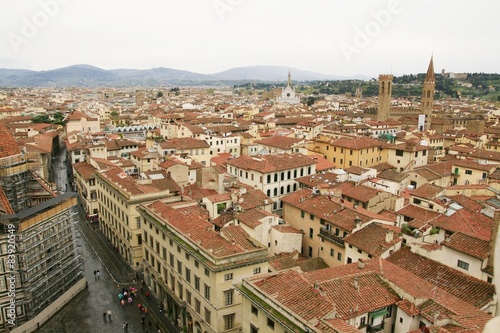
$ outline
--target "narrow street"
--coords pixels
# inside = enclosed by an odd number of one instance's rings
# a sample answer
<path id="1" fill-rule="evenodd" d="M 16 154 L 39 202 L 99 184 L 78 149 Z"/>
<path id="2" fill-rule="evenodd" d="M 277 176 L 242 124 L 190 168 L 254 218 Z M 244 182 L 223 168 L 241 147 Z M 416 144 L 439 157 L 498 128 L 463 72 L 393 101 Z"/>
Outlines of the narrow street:
<path id="1" fill-rule="evenodd" d="M 140 292 L 130 305 L 121 305 L 118 296 L 122 289 L 134 287 L 140 290 L 141 280 L 135 273 L 113 249 L 101 231 L 95 229 L 86 221 L 84 213 L 80 205 L 80 220 L 77 225 L 78 233 L 78 246 L 82 246 L 85 263 L 85 271 L 88 281 L 88 288 L 83 291 L 72 300 L 60 311 L 43 325 L 35 332 L 46 333 L 76 332 L 81 333 L 113 333 L 124 332 L 123 323 L 128 322 L 128 333 L 156 333 L 159 327 L 161 332 L 178 333 L 178 330 L 166 316 L 159 311 L 159 303 L 151 296 L 149 300 Z M 65 190 L 70 188 L 65 165 L 65 150 L 61 150 L 60 155 L 55 158 L 53 166 L 54 170 L 53 177 L 59 190 Z M 140 325 L 142 313 L 138 305 L 139 303 L 149 309 L 145 319 L 144 325 Z M 103 318 L 103 313 L 110 309 L 112 313 L 111 320 Z M 95 278 L 93 273 L 99 269 L 100 279 Z"/>

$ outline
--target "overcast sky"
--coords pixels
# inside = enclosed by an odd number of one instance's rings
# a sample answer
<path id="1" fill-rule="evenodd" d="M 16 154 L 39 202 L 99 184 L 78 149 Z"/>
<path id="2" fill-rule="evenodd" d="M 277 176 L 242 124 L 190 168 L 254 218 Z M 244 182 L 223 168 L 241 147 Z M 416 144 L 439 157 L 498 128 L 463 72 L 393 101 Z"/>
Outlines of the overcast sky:
<path id="1" fill-rule="evenodd" d="M 204 73 L 214 73 L 234 67 L 257 65 L 280 65 L 328 74 L 349 76 L 359 74 L 375 76 L 381 73 L 392 73 L 396 75 L 425 72 L 432 53 L 436 72 L 443 70 L 455 72 L 500 72 L 499 1 L 425 0 L 227 0 L 31 0 L 0 2 L 0 68 L 23 68 L 37 70 L 46 70 L 77 64 L 87 64 L 106 69 L 166 67 Z"/>

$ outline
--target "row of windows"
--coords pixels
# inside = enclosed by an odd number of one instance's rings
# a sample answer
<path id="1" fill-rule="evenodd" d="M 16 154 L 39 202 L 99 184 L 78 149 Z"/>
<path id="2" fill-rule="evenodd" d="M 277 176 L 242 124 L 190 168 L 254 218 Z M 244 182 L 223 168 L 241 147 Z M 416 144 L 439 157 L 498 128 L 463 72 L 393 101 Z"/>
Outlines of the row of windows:
<path id="1" fill-rule="evenodd" d="M 283 186 L 280 187 L 280 189 L 279 194 L 281 195 L 286 194 L 291 192 L 295 192 L 297 189 L 297 183 L 294 183 L 292 187 L 290 184 L 286 186 L 286 188 Z M 269 197 L 276 196 L 278 195 L 278 188 L 274 188 L 272 192 L 271 193 L 271 189 L 269 189 L 266 191 L 266 195 Z"/>
<path id="2" fill-rule="evenodd" d="M 349 154 L 352 155 L 353 155 L 353 149 L 349 149 Z M 340 148 L 340 153 L 343 154 L 344 152 L 344 148 Z M 363 149 L 360 149 L 359 152 L 360 155 L 364 154 L 363 153 Z M 337 151 L 337 147 L 333 147 L 333 151 L 335 152 Z M 377 147 L 377 151 L 381 151 L 382 149 L 383 148 Z M 369 150 L 371 149 L 367 148 L 366 151 L 367 155 L 370 151 Z M 375 152 L 375 147 L 372 147 L 372 152 Z M 329 150 L 329 147 L 331 146 L 326 146 L 326 150 Z"/>
<path id="3" fill-rule="evenodd" d="M 382 160 L 382 157 L 379 156 L 371 159 L 371 163 L 378 162 Z M 344 161 L 341 157 L 339 160 L 339 164 L 342 165 L 343 165 Z M 348 165 L 351 166 L 353 165 L 353 161 L 351 160 L 349 160 Z M 365 165 L 367 165 L 369 164 L 369 160 L 367 158 L 365 161 Z M 361 159 L 359 162 L 359 166 L 361 166 L 363 165 L 363 161 Z M 336 157 L 333 157 L 332 159 L 333 163 L 336 163 Z"/>
<path id="4" fill-rule="evenodd" d="M 296 170 L 278 173 L 274 173 L 273 175 L 269 174 L 267 175 L 265 184 L 275 183 L 281 181 L 289 180 L 293 180 L 299 176 L 301 177 L 305 175 L 312 175 L 312 168 L 310 165 L 309 167 Z M 239 177 L 254 180 L 254 173 L 246 171 L 240 169 L 239 172 Z M 238 176 L 238 169 L 235 167 L 234 174 Z M 233 173 L 233 168 L 229 166 L 229 173 Z M 262 177 L 261 175 L 259 182 L 262 182 Z"/>

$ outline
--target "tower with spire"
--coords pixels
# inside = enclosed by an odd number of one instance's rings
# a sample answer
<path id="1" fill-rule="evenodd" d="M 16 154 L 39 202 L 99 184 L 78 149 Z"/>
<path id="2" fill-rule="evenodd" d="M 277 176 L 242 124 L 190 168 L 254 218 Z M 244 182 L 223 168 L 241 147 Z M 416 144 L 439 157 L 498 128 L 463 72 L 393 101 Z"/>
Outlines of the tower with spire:
<path id="1" fill-rule="evenodd" d="M 430 62 L 427 71 L 425 79 L 423 85 L 423 89 L 421 101 L 421 113 L 425 115 L 425 129 L 430 129 L 431 119 L 434 100 L 435 84 L 436 84 L 435 79 L 435 75 L 433 63 L 433 56 L 431 56 Z"/>
<path id="2" fill-rule="evenodd" d="M 296 97 L 295 89 L 292 85 L 292 81 L 290 69 L 288 73 L 288 77 L 287 86 L 282 90 L 282 94 L 276 99 L 277 103 L 293 104 L 297 104 L 300 103 L 300 99 L 297 95 Z"/>

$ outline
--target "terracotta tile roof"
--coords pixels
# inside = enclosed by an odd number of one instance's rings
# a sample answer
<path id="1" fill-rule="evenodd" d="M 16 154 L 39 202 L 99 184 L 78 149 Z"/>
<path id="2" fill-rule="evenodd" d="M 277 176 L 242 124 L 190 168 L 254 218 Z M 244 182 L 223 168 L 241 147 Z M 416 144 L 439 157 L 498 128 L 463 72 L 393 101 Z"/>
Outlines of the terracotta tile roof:
<path id="1" fill-rule="evenodd" d="M 152 193 L 163 191 L 173 194 L 180 190 L 180 186 L 164 171 L 152 171 L 143 173 L 149 178 L 144 181 L 137 180 L 127 175 L 120 167 L 112 167 L 108 169 L 99 170 L 98 173 L 120 188 L 123 191 L 129 195 L 136 195 Z M 151 178 L 150 175 L 162 175 L 159 177 L 155 177 Z"/>
<path id="2" fill-rule="evenodd" d="M 206 141 L 192 138 L 172 138 L 160 143 L 159 146 L 163 149 L 174 149 L 178 150 L 195 149 L 210 148 L 210 145 Z"/>
<path id="3" fill-rule="evenodd" d="M 392 169 L 396 169 L 396 167 L 386 162 L 382 163 L 371 167 L 377 170 L 377 172 L 381 172 L 385 170 Z"/>
<path id="4" fill-rule="evenodd" d="M 15 213 L 7 197 L 6 196 L 2 186 L 0 186 L 0 209 L 2 213 L 9 214 L 13 214 Z"/>
<path id="5" fill-rule="evenodd" d="M 228 240 L 233 244 L 239 246 L 245 250 L 253 251 L 256 247 L 250 236 L 242 227 L 234 225 L 228 225 L 223 227 L 220 232 L 221 236 Z"/>
<path id="6" fill-rule="evenodd" d="M 458 325 L 462 325 L 471 328 L 483 328 L 486 322 L 491 318 L 489 315 L 440 288 L 435 286 L 431 283 L 426 281 L 410 272 L 406 271 L 386 260 L 379 259 L 380 268 L 383 273 L 384 278 L 394 283 L 405 292 L 416 298 L 431 299 L 437 304 L 454 313 L 453 319 Z"/>
<path id="7" fill-rule="evenodd" d="M 296 234 L 303 234 L 303 232 L 289 225 L 276 225 L 271 228 L 281 233 Z"/>
<path id="8" fill-rule="evenodd" d="M 309 154 L 307 156 L 314 160 L 317 164 L 316 165 L 316 170 L 318 173 L 324 171 L 332 169 L 335 169 L 335 164 L 332 163 L 319 154 Z"/>
<path id="9" fill-rule="evenodd" d="M 352 166 L 345 169 L 345 171 L 349 173 L 357 175 L 361 175 L 369 171 L 369 169 L 364 168 L 357 166 Z"/>
<path id="10" fill-rule="evenodd" d="M 458 232 L 481 239 L 481 240 L 490 241 L 491 237 L 491 232 L 493 224 L 493 220 L 490 218 L 480 213 L 473 212 L 465 208 L 463 208 L 458 210 L 449 216 L 443 214 L 430 222 L 431 225 L 438 227 L 442 229 L 454 232 Z"/>
<path id="11" fill-rule="evenodd" d="M 268 204 L 272 202 L 270 198 L 264 193 L 260 190 L 255 189 L 251 189 L 242 194 L 241 197 L 244 201 L 239 203 L 240 207 L 244 210 L 260 207 L 264 207 L 267 201 L 267 205 Z"/>
<path id="12" fill-rule="evenodd" d="M 274 214 L 268 212 L 260 209 L 249 209 L 251 210 L 246 210 L 242 212 L 235 215 L 235 218 L 242 223 L 253 229 L 261 225 L 262 223 L 260 220 L 268 216 L 273 216 Z"/>
<path id="13" fill-rule="evenodd" d="M 490 242 L 486 240 L 479 239 L 475 237 L 458 232 L 456 232 L 446 241 L 441 244 L 445 246 L 449 247 L 455 250 L 469 255 L 480 260 L 484 260 L 488 258 L 490 254 Z"/>
<path id="14" fill-rule="evenodd" d="M 260 140 L 256 140 L 255 143 L 256 143 L 267 146 L 284 150 L 288 150 L 290 149 L 297 144 L 304 141 L 303 139 L 292 138 L 283 136 L 274 136 L 266 139 Z"/>
<path id="15" fill-rule="evenodd" d="M 79 121 L 83 118 L 87 119 L 88 120 L 95 121 L 99 120 L 97 118 L 93 118 L 86 114 L 86 113 L 79 111 L 74 111 L 65 117 L 66 122 L 67 121 Z"/>
<path id="16" fill-rule="evenodd" d="M 354 327 L 348 324 L 345 320 L 338 318 L 332 319 L 325 319 L 318 322 L 315 327 L 323 333 L 359 333 L 360 331 Z"/>
<path id="17" fill-rule="evenodd" d="M 440 194 L 444 193 L 445 189 L 445 188 L 435 185 L 428 183 L 426 183 L 411 192 L 412 197 L 413 196 L 418 197 L 426 199 L 431 200 L 435 199 Z"/>
<path id="18" fill-rule="evenodd" d="M 356 185 L 351 182 L 346 182 L 341 185 L 337 188 L 342 191 L 342 196 L 345 197 L 351 198 L 360 202 L 366 203 L 377 196 L 380 193 L 384 193 L 384 192 L 376 189 L 365 186 L 360 185 Z"/>
<path id="19" fill-rule="evenodd" d="M 383 225 L 376 223 L 372 223 L 368 225 L 344 238 L 344 242 L 353 246 L 373 256 L 381 256 L 383 253 L 396 244 L 403 240 L 399 237 L 401 232 L 395 233 L 391 229 L 391 231 Z M 388 232 L 392 232 L 394 237 L 388 242 L 386 242 L 386 236 Z"/>
<path id="20" fill-rule="evenodd" d="M 451 196 L 446 196 L 451 200 L 456 202 L 460 205 L 472 211 L 476 212 L 480 212 L 483 207 L 477 202 L 473 199 L 469 198 L 469 197 L 462 194 Z M 491 197 L 486 197 L 489 198 Z"/>
<path id="21" fill-rule="evenodd" d="M 330 267 L 320 257 L 312 258 L 306 258 L 298 256 L 298 251 L 293 251 L 295 252 L 278 255 L 273 259 L 269 261 L 269 265 L 276 271 L 280 271 L 296 267 L 299 267 L 302 272 L 307 272 Z"/>
<path id="22" fill-rule="evenodd" d="M 13 136 L 9 130 L 2 124 L 0 124 L 0 158 L 2 158 L 18 154 L 20 154 L 20 150 Z"/>
<path id="23" fill-rule="evenodd" d="M 141 149 L 134 151 L 130 152 L 130 156 L 134 156 L 139 159 L 156 159 L 161 157 L 161 155 L 158 151 L 141 148 Z"/>
<path id="24" fill-rule="evenodd" d="M 305 155 L 301 154 L 278 154 L 274 155 L 264 155 L 257 157 L 253 157 L 242 155 L 228 161 L 226 165 L 232 166 L 246 170 L 253 170 L 264 173 L 288 170 L 313 165 L 317 163 Z"/>
<path id="25" fill-rule="evenodd" d="M 327 297 L 335 304 L 336 310 L 342 319 L 350 319 L 362 314 L 374 311 L 396 303 L 400 300 L 396 293 L 392 290 L 378 277 L 376 273 L 358 274 L 354 276 L 344 276 L 319 283 L 319 289 L 324 291 Z"/>
<path id="26" fill-rule="evenodd" d="M 351 138 L 343 137 L 341 138 L 332 140 L 329 142 L 331 146 L 355 150 L 373 148 L 382 147 L 383 142 L 379 140 L 371 138 L 363 137 L 359 137 Z"/>
<path id="27" fill-rule="evenodd" d="M 90 164 L 86 162 L 79 162 L 74 164 L 73 165 L 73 169 L 79 174 L 80 174 L 83 179 L 87 180 L 91 179 L 95 179 L 95 174 L 96 168 Z"/>
<path id="28" fill-rule="evenodd" d="M 360 207 L 355 210 L 352 208 L 352 204 L 346 202 L 342 205 L 337 198 L 332 198 L 323 195 L 313 196 L 311 190 L 305 189 L 301 189 L 281 199 L 285 204 L 289 204 L 326 221 L 331 224 L 340 228 L 346 231 L 351 232 L 356 226 L 355 217 L 361 218 L 362 224 L 364 224 L 376 218 L 386 221 L 386 217 L 378 214 L 372 213 Z"/>
<path id="29" fill-rule="evenodd" d="M 231 158 L 232 156 L 232 154 L 228 153 L 218 153 L 218 155 L 210 159 L 210 162 L 216 164 L 226 164 L 227 160 Z"/>
<path id="30" fill-rule="evenodd" d="M 412 227 L 419 228 L 426 224 L 440 215 L 440 213 L 436 212 L 411 204 L 405 206 L 397 212 L 397 214 L 408 217 L 412 219 L 408 224 Z"/>
<path id="31" fill-rule="evenodd" d="M 163 222 L 176 230 L 192 242 L 215 258 L 221 258 L 233 255 L 243 254 L 250 251 L 261 250 L 264 248 L 255 244 L 249 249 L 247 240 L 242 239 L 244 234 L 238 231 L 234 228 L 229 228 L 226 234 L 231 240 L 229 240 L 213 230 L 212 224 L 201 218 L 199 214 L 188 211 L 184 207 L 176 209 L 161 201 L 157 201 L 151 204 L 143 205 L 140 206 L 151 214 L 158 217 Z M 244 244 L 238 244 L 241 240 Z M 235 227 L 240 229 L 242 227 Z"/>
<path id="32" fill-rule="evenodd" d="M 409 175 L 406 173 L 397 172 L 396 170 L 392 169 L 387 169 L 382 171 L 377 174 L 377 178 L 380 178 L 396 182 L 400 182 L 407 178 Z"/>
<path id="33" fill-rule="evenodd" d="M 442 178 L 442 176 L 427 168 L 418 168 L 420 169 L 415 169 L 413 172 L 429 181 L 437 180 Z"/>
<path id="34" fill-rule="evenodd" d="M 397 307 L 403 311 L 407 314 L 413 317 L 419 314 L 420 310 L 417 308 L 415 304 L 405 299 L 396 303 Z M 421 331 L 419 330 L 417 331 L 421 333 Z"/>
<path id="35" fill-rule="evenodd" d="M 387 260 L 407 271 L 423 279 L 478 308 L 481 308 L 491 302 L 495 293 L 494 285 L 468 275 L 455 269 L 412 252 L 409 247 L 403 246 L 400 250 L 392 254 Z"/>
<path id="36" fill-rule="evenodd" d="M 300 182 L 298 183 L 304 184 L 308 187 L 313 188 L 311 187 L 318 186 L 324 184 L 328 184 L 330 188 L 331 187 L 334 187 L 340 185 L 340 183 L 337 183 L 337 179 L 338 175 L 331 173 L 327 172 L 327 173 L 307 176 L 296 178 L 295 181 Z"/>
<path id="37" fill-rule="evenodd" d="M 204 198 L 205 197 L 218 194 L 218 192 L 214 189 L 206 189 L 198 187 L 196 184 L 190 184 L 192 185 L 185 186 L 183 195 L 197 201 Z"/>
<path id="38" fill-rule="evenodd" d="M 220 194 L 216 194 L 208 196 L 206 196 L 206 199 L 213 203 L 218 203 L 222 202 L 229 201 L 231 200 L 231 196 L 230 193 L 224 193 Z"/>
<path id="39" fill-rule="evenodd" d="M 220 215 L 216 218 L 211 220 L 211 223 L 220 228 L 224 227 L 227 224 L 233 221 L 234 221 L 234 214 L 226 213 L 228 214 L 222 214 Z"/>
<path id="40" fill-rule="evenodd" d="M 307 321 L 310 321 L 315 319 L 324 317 L 331 313 L 335 310 L 335 306 L 327 297 L 323 296 L 309 283 L 305 280 L 301 273 L 294 270 L 287 270 L 266 277 L 254 282 L 255 287 L 286 309 Z"/>
<path id="41" fill-rule="evenodd" d="M 484 171 L 492 172 L 498 165 L 499 164 L 481 164 L 469 159 L 457 159 L 459 160 L 455 160 L 452 164 L 454 166 L 458 166 L 473 169 Z"/>
<path id="42" fill-rule="evenodd" d="M 440 304 L 431 299 L 418 306 L 420 311 L 420 315 L 432 323 L 436 323 L 438 321 L 448 319 L 452 319 L 456 314 Z"/>

